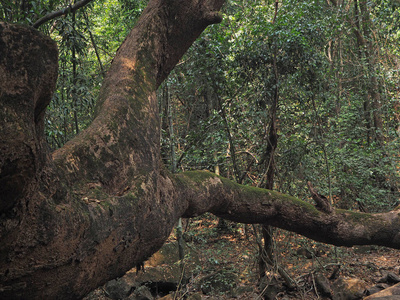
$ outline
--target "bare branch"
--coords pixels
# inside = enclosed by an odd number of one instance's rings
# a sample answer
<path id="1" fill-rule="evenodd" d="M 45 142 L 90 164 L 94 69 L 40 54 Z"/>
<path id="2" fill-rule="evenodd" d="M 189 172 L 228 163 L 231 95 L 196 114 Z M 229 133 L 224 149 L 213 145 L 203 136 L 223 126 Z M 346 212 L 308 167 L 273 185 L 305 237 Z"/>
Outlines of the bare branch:
<path id="1" fill-rule="evenodd" d="M 56 18 L 58 17 L 75 11 L 91 2 L 93 0 L 82 0 L 72 5 L 70 5 L 60 10 L 52 12 L 48 14 L 36 21 L 33 25 L 34 28 L 38 28 L 38 27 L 46 22 Z"/>

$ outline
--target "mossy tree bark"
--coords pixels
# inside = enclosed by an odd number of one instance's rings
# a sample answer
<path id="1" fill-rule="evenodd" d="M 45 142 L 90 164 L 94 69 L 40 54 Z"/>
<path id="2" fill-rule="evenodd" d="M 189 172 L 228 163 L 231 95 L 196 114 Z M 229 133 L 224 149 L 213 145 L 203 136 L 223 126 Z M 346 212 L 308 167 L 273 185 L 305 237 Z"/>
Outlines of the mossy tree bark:
<path id="1" fill-rule="evenodd" d="M 179 217 L 192 217 L 208 211 L 218 216 L 238 222 L 267 224 L 297 232 L 317 240 L 338 245 L 374 244 L 400 248 L 400 220 L 397 211 L 380 214 L 364 214 L 337 210 L 331 213 L 321 212 L 311 205 L 289 196 L 266 190 L 242 186 L 208 172 L 191 172 L 180 174 L 168 174 L 160 164 L 159 119 L 155 91 L 190 45 L 208 25 L 220 21 L 219 10 L 224 0 L 151 0 L 143 15 L 118 51 L 104 82 L 98 103 L 97 116 L 91 126 L 63 147 L 50 155 L 47 150 L 43 132 L 44 111 L 50 100 L 55 86 L 57 70 L 57 50 L 54 42 L 30 28 L 0 23 L 0 168 L 0 299 L 79 299 L 98 286 L 113 278 L 120 276 L 161 247 Z"/>

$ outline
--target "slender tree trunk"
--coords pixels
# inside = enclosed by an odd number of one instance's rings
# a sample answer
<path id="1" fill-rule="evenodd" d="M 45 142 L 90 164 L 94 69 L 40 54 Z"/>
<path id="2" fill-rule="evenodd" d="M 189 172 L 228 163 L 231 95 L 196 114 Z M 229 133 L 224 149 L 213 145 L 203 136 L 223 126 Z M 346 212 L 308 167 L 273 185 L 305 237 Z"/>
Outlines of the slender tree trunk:
<path id="1" fill-rule="evenodd" d="M 229 125 L 224 107 L 222 106 L 222 102 L 219 96 L 217 95 L 219 109 L 220 115 L 222 119 L 228 139 L 229 143 L 229 153 L 231 158 L 233 169 L 233 177 L 237 183 L 240 179 L 240 170 L 237 161 L 236 157 L 236 153 L 235 142 L 234 144 L 232 133 L 230 128 Z"/>
<path id="2" fill-rule="evenodd" d="M 177 169 L 176 150 L 175 136 L 174 132 L 172 107 L 171 100 L 169 96 L 168 86 L 166 84 L 165 89 L 165 93 L 167 109 L 168 119 L 168 124 L 170 141 L 170 145 L 171 163 L 171 169 L 172 173 L 176 173 Z"/>
<path id="3" fill-rule="evenodd" d="M 72 103 L 71 108 L 73 112 L 75 129 L 75 134 L 79 134 L 79 125 L 77 113 L 78 105 L 77 84 L 77 67 L 76 46 L 76 42 L 75 39 L 72 45 L 72 54 L 71 52 L 72 60 L 72 94 Z M 72 27 L 73 35 L 75 35 L 76 34 L 75 29 L 76 18 L 75 17 L 75 12 L 73 12 L 72 15 Z"/>
<path id="4" fill-rule="evenodd" d="M 376 141 L 383 143 L 383 122 L 381 112 L 381 107 L 382 109 L 379 84 L 377 78 L 376 63 L 376 48 L 372 34 L 372 23 L 369 11 L 367 7 L 367 1 L 363 0 L 354 0 L 355 22 L 356 25 L 354 30 L 357 40 L 361 61 L 365 61 L 363 68 L 368 81 L 366 86 L 367 98 L 364 104 L 364 110 L 368 130 L 374 128 L 373 135 Z"/>
<path id="5" fill-rule="evenodd" d="M 101 73 L 102 77 L 106 76 L 105 75 L 105 73 L 102 62 L 100 58 L 99 52 L 94 38 L 92 32 L 90 28 L 89 19 L 88 19 L 86 11 L 83 11 L 83 13 L 85 20 L 87 28 L 90 38 L 92 45 L 94 49 Z"/>
<path id="6" fill-rule="evenodd" d="M 278 50 L 275 42 L 273 40 L 273 55 L 274 89 L 273 95 L 274 95 L 270 109 L 270 114 L 269 133 L 267 141 L 267 148 L 261 161 L 266 167 L 266 177 L 265 188 L 273 190 L 274 186 L 275 162 L 275 152 L 278 140 L 276 119 L 277 121 L 277 110 L 279 98 L 279 76 L 277 64 L 277 60 Z M 265 273 L 267 269 L 267 264 L 273 265 L 274 261 L 273 256 L 273 249 L 274 245 L 273 236 L 273 227 L 266 225 L 262 225 L 262 231 L 264 243 L 264 248 L 261 254 L 260 252 L 259 271 L 260 278 L 265 276 Z M 275 23 L 277 17 L 279 1 L 275 1 L 275 9 L 273 23 Z"/>
<path id="7" fill-rule="evenodd" d="M 373 110 L 373 116 L 375 131 L 376 141 L 383 143 L 383 124 L 382 115 L 381 108 L 382 110 L 380 89 L 377 77 L 377 62 L 376 58 L 378 49 L 375 45 L 375 40 L 372 33 L 373 27 L 371 18 L 369 10 L 367 7 L 367 1 L 363 0 L 360 3 L 360 8 L 362 16 L 363 31 L 367 45 L 367 50 L 366 52 L 368 64 L 369 80 L 369 89 L 368 89 L 372 104 Z"/>

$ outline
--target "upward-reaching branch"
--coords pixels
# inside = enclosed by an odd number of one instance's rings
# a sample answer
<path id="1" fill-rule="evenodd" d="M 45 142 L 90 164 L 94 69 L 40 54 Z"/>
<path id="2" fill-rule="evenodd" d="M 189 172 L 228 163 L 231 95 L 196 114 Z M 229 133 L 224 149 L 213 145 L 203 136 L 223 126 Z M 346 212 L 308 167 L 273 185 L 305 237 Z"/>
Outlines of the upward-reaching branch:
<path id="1" fill-rule="evenodd" d="M 161 247 L 179 217 L 186 209 L 187 203 L 176 199 L 176 191 L 170 179 L 160 173 L 159 117 L 155 91 L 192 43 L 208 25 L 221 20 L 218 12 L 224 0 L 151 0 L 134 28 L 119 49 L 104 81 L 98 102 L 97 115 L 90 127 L 50 156 L 46 153 L 43 131 L 44 111 L 52 96 L 57 70 L 57 53 L 55 44 L 32 29 L 0 23 L 0 122 L 0 164 L 0 299 L 78 299 L 96 287 L 121 275 Z"/>

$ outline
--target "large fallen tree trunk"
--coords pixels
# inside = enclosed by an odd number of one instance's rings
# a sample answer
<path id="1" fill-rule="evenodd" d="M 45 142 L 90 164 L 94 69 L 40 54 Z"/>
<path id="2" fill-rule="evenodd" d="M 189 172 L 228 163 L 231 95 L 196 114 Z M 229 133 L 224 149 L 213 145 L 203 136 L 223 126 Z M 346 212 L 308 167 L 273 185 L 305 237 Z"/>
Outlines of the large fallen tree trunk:
<path id="1" fill-rule="evenodd" d="M 160 164 L 159 119 L 155 91 L 191 44 L 208 25 L 220 21 L 219 11 L 223 0 L 151 0 L 138 23 L 118 51 L 104 82 L 98 103 L 97 116 L 89 128 L 51 155 L 47 151 L 43 130 L 44 111 L 50 100 L 55 86 L 57 70 L 57 50 L 54 42 L 30 28 L 0 23 L 0 206 L 0 299 L 78 299 L 105 282 L 121 275 L 159 249 L 170 233 L 178 218 L 196 216 L 208 211 L 224 218 L 243 223 L 262 223 L 294 231 L 319 241 L 340 245 L 371 244 L 400 248 L 400 220 L 397 211 L 380 214 L 366 214 L 336 210 L 325 212 L 317 209 L 312 205 L 289 196 L 266 190 L 242 186 L 208 172 L 191 172 L 175 175 L 167 173 Z"/>

